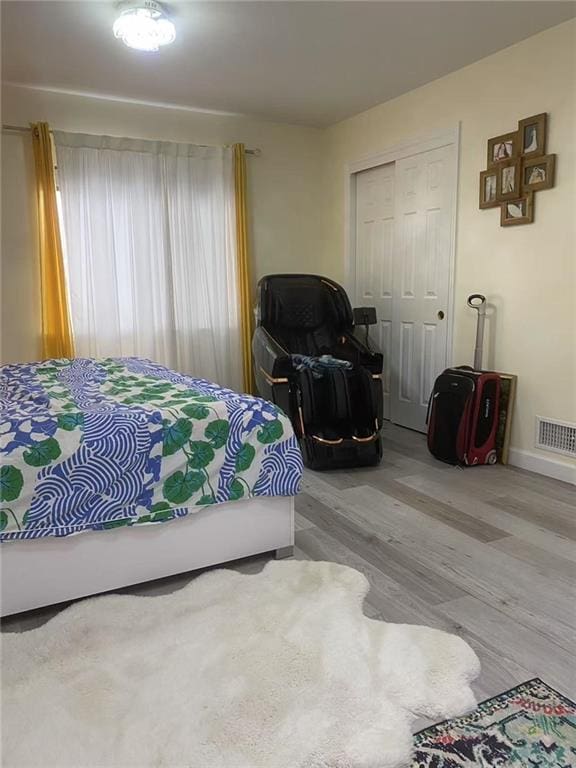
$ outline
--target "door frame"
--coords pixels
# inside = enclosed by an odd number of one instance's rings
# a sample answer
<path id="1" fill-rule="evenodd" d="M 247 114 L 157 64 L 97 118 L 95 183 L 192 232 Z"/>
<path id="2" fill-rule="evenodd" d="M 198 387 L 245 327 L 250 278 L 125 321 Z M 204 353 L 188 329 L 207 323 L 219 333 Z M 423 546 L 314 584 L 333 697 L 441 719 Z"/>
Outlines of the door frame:
<path id="1" fill-rule="evenodd" d="M 366 156 L 347 164 L 345 171 L 345 286 L 349 295 L 353 297 L 353 305 L 356 299 L 356 173 L 397 161 L 418 154 L 454 144 L 453 160 L 449 167 L 454 191 L 454 203 L 450 223 L 450 240 L 449 269 L 447 338 L 445 367 L 450 367 L 453 363 L 456 245 L 459 186 L 460 134 L 460 122 L 455 125 L 432 133 L 409 138 L 380 152 Z"/>

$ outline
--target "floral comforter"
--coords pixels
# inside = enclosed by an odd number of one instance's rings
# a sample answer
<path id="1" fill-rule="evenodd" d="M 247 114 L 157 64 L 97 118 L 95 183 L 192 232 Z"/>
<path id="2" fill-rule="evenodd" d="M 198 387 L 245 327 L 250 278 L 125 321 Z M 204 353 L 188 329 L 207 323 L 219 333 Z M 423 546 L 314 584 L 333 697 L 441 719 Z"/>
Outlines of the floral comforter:
<path id="1" fill-rule="evenodd" d="M 293 495 L 299 491 L 303 462 L 288 418 L 273 405 L 255 397 L 235 393 L 204 380 L 184 376 L 152 362 L 135 358 L 57 359 L 34 364 L 7 365 L 2 368 L 0 443 L 0 536 L 2 540 L 35 538 L 51 535 L 64 536 L 83 531 L 165 522 L 210 505 L 249 497 Z"/>

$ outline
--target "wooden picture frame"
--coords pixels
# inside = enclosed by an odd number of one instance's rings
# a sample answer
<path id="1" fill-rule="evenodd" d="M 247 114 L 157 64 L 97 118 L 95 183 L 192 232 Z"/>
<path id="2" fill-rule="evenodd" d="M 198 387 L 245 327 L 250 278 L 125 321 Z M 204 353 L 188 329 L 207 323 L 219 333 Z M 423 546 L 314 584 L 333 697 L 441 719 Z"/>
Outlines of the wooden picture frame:
<path id="1" fill-rule="evenodd" d="M 515 200 L 506 201 L 501 203 L 501 226 L 511 226 L 532 223 L 534 219 L 534 215 L 533 192 L 528 192 Z"/>
<path id="2" fill-rule="evenodd" d="M 555 164 L 556 156 L 552 154 L 522 160 L 522 192 L 548 189 L 554 186 L 555 178 Z"/>
<path id="3" fill-rule="evenodd" d="M 547 114 L 546 112 L 518 121 L 519 149 L 520 154 L 524 157 L 539 157 L 546 154 Z"/>
<path id="4" fill-rule="evenodd" d="M 508 464 L 511 432 L 517 385 L 517 376 L 512 374 L 498 372 L 500 383 L 499 416 L 499 422 L 496 437 L 496 447 L 499 463 L 504 464 Z"/>
<path id="5" fill-rule="evenodd" d="M 487 168 L 491 168 L 498 165 L 502 162 L 519 156 L 519 134 L 517 130 L 509 133 L 494 137 L 488 140 L 487 163 Z"/>
<path id="6" fill-rule="evenodd" d="M 480 172 L 479 187 L 479 205 L 480 209 L 485 209 L 499 206 L 500 202 L 498 199 L 498 191 L 500 183 L 500 170 L 497 166 Z M 488 179 L 493 179 L 493 183 L 489 183 Z"/>
<path id="7" fill-rule="evenodd" d="M 499 202 L 518 199 L 522 193 L 522 170 L 520 158 L 504 161 L 500 164 L 497 194 L 497 198 Z"/>
<path id="8" fill-rule="evenodd" d="M 479 209 L 500 207 L 500 223 L 503 227 L 530 223 L 534 221 L 535 192 L 552 188 L 555 183 L 556 155 L 545 153 L 547 141 L 547 113 L 540 113 L 518 121 L 516 131 L 499 135 L 487 140 L 487 168 L 479 173 Z"/>

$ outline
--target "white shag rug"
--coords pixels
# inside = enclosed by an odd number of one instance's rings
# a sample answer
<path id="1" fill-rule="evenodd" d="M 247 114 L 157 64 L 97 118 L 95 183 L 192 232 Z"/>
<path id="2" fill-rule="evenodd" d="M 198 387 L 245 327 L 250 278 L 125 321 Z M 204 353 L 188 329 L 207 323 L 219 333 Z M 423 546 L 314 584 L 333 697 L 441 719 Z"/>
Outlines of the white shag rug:
<path id="1" fill-rule="evenodd" d="M 161 597 L 107 596 L 86 600 L 67 609 L 40 628 L 25 633 L 2 636 L 2 768 L 292 768 L 388 768 L 406 765 L 412 752 L 411 723 L 416 714 L 441 719 L 464 713 L 476 704 L 468 683 L 479 674 L 479 662 L 473 650 L 460 638 L 425 627 L 389 624 L 363 617 L 362 603 L 369 587 L 365 576 L 352 569 L 329 562 L 270 562 L 259 575 L 243 575 L 231 570 L 216 570 L 200 576 L 182 590 Z"/>

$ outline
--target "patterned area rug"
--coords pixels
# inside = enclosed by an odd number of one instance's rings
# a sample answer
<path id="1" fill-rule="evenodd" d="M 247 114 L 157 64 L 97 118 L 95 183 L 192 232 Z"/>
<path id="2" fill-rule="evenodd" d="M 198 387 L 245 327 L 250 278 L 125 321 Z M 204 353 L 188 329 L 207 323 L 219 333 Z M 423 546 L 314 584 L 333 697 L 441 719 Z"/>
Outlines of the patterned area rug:
<path id="1" fill-rule="evenodd" d="M 576 768 L 576 704 L 536 678 L 484 702 L 470 715 L 449 720 L 419 732 L 415 738 L 415 756 L 411 768 Z"/>

